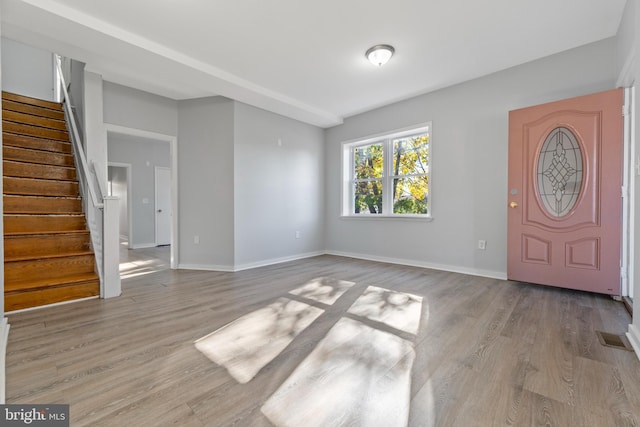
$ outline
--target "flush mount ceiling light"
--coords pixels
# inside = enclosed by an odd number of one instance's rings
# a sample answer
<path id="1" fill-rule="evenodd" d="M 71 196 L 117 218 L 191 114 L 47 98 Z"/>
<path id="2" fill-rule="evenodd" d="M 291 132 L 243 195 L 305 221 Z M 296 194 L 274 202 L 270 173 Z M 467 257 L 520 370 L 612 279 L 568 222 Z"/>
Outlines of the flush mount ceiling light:
<path id="1" fill-rule="evenodd" d="M 366 58 L 374 65 L 381 66 L 388 62 L 396 50 L 390 45 L 382 44 L 371 47 L 367 50 L 365 54 Z"/>

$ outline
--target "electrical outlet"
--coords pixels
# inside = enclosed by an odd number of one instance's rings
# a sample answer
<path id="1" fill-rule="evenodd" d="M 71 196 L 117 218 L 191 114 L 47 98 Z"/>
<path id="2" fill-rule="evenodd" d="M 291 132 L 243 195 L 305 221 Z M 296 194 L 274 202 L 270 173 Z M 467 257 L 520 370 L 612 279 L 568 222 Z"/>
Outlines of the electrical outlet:
<path id="1" fill-rule="evenodd" d="M 193 239 L 194 244 L 198 245 L 199 243 L 200 245 L 200 239 L 198 235 L 195 235 Z"/>
<path id="2" fill-rule="evenodd" d="M 486 240 L 478 240 L 478 243 L 477 248 L 480 250 L 486 250 Z"/>
<path id="3" fill-rule="evenodd" d="M 296 239 L 300 239 L 301 235 L 300 231 L 295 231 L 295 237 Z"/>

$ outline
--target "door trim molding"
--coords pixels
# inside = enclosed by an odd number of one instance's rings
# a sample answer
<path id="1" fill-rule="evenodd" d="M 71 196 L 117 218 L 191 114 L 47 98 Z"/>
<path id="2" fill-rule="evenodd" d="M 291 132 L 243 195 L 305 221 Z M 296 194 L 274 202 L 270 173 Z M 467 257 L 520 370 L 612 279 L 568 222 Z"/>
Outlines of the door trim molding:
<path id="1" fill-rule="evenodd" d="M 178 244 L 179 240 L 178 219 L 178 160 L 177 137 L 172 135 L 163 134 L 139 129 L 107 123 L 105 123 L 105 127 L 106 133 L 140 137 L 169 143 L 170 149 L 171 188 L 171 207 L 172 211 L 171 224 L 171 228 L 170 265 L 172 269 L 178 269 L 179 253 Z"/>
<path id="2" fill-rule="evenodd" d="M 165 170 L 169 172 L 171 181 L 171 168 L 163 166 L 155 166 L 154 169 L 154 212 L 156 215 L 154 216 L 155 230 L 155 243 L 157 247 L 158 243 L 158 219 L 157 215 L 158 211 L 158 170 Z M 171 192 L 170 197 L 171 199 Z"/>

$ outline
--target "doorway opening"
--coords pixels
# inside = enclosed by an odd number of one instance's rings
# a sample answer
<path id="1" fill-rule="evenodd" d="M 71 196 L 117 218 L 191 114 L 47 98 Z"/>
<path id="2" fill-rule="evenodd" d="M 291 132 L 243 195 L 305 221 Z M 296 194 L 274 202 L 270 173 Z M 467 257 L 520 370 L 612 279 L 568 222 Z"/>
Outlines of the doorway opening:
<path id="1" fill-rule="evenodd" d="M 175 148 L 175 137 L 155 134 L 140 130 L 107 125 L 108 175 L 108 187 L 110 195 L 120 197 L 120 266 L 121 278 L 124 279 L 176 267 L 177 263 L 177 219 L 174 213 L 177 199 Z"/>

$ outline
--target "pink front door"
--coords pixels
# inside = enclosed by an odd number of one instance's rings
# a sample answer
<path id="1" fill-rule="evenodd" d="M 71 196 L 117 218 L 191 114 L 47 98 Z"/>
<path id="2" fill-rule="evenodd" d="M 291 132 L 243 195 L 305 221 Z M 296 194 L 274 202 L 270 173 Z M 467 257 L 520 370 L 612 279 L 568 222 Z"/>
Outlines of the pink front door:
<path id="1" fill-rule="evenodd" d="M 609 91 L 512 111 L 509 115 L 508 256 L 507 276 L 511 280 L 534 283 L 615 295 L 620 295 L 620 278 L 622 202 L 621 197 L 623 138 L 623 89 Z"/>

